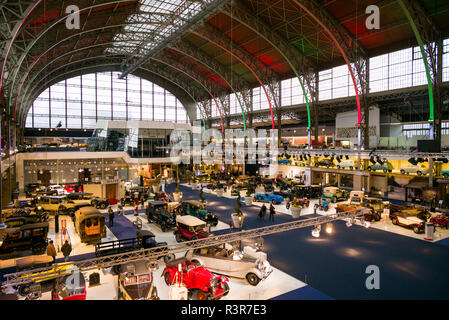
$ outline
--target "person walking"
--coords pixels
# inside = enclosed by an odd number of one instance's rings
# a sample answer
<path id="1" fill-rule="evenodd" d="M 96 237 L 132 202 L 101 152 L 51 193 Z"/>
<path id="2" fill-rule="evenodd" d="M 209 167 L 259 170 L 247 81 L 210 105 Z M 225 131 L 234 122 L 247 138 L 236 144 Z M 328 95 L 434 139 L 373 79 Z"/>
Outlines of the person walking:
<path id="1" fill-rule="evenodd" d="M 50 240 L 48 246 L 47 244 L 46 252 L 47 250 L 47 255 L 52 257 L 53 259 L 53 263 L 55 263 L 56 257 L 56 250 L 53 244 L 53 240 Z"/>
<path id="2" fill-rule="evenodd" d="M 272 203 L 270 206 L 270 213 L 269 220 L 274 222 L 274 215 L 276 212 L 275 213 L 275 209 Z"/>
<path id="3" fill-rule="evenodd" d="M 261 220 L 265 220 L 266 212 L 267 208 L 266 208 L 265 204 L 263 204 L 259 212 L 259 217 Z"/>
<path id="4" fill-rule="evenodd" d="M 145 208 L 145 199 L 143 195 L 141 197 L 141 209 L 144 210 Z"/>
<path id="5" fill-rule="evenodd" d="M 64 256 L 64 260 L 66 263 L 69 259 L 69 256 L 72 250 L 72 246 L 71 245 L 68 241 L 69 240 L 65 240 L 65 242 L 61 248 L 61 250 Z"/>
<path id="6" fill-rule="evenodd" d="M 134 210 L 134 216 L 138 216 L 138 206 L 137 204 Z"/>
<path id="7" fill-rule="evenodd" d="M 118 215 L 123 216 L 124 216 L 124 209 L 122 205 L 120 204 L 118 207 Z"/>
<path id="8" fill-rule="evenodd" d="M 109 226 L 111 227 L 113 226 L 114 216 L 114 212 L 110 206 L 109 207 L 108 211 L 109 219 Z"/>

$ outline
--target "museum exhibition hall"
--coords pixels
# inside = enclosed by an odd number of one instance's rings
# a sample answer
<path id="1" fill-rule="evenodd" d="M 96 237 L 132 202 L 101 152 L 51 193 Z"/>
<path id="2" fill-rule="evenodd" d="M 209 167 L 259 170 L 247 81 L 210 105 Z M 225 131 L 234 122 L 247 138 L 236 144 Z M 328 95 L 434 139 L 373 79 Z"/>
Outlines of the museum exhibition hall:
<path id="1" fill-rule="evenodd" d="M 0 153 L 0 300 L 213 300 L 259 301 L 279 300 L 449 300 L 449 2 L 445 0 L 131 0 L 0 0 Z"/>

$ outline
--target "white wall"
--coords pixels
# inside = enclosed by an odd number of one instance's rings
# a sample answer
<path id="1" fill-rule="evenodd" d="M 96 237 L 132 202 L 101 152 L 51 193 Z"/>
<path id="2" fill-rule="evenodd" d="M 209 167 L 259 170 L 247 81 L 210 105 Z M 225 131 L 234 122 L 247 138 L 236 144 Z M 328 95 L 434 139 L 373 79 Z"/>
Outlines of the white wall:
<path id="1" fill-rule="evenodd" d="M 339 140 L 350 141 L 351 146 L 357 143 L 358 138 L 357 133 L 357 129 L 355 126 L 357 123 L 358 118 L 357 114 L 357 110 L 354 111 L 339 113 L 336 115 L 336 119 L 335 140 Z M 369 123 L 370 127 L 374 125 L 376 134 L 370 136 L 370 147 L 377 146 L 378 142 L 378 138 L 380 135 L 380 112 L 379 108 L 375 107 L 370 107 L 369 112 Z M 343 136 L 341 134 L 343 129 L 350 132 L 349 137 Z M 363 118 L 363 112 L 362 115 Z"/>

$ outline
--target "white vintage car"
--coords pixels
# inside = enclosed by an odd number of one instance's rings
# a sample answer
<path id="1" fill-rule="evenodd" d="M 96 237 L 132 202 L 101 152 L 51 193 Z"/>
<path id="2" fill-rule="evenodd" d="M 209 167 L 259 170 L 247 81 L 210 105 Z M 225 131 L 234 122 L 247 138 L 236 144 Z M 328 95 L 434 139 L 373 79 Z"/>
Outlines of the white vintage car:
<path id="1" fill-rule="evenodd" d="M 410 165 L 406 167 L 400 169 L 401 174 L 407 174 L 414 173 L 418 175 L 418 176 L 422 175 L 426 175 L 428 173 L 428 169 L 427 168 L 416 165 Z"/>
<path id="2" fill-rule="evenodd" d="M 249 246 L 244 246 L 243 252 L 237 251 L 232 245 L 225 243 L 227 244 L 211 247 L 191 250 L 186 253 L 186 258 L 200 265 L 202 265 L 213 272 L 239 278 L 245 278 L 249 284 L 256 286 L 260 281 L 265 279 L 271 274 L 273 270 L 270 264 L 267 260 L 267 254 L 259 251 Z"/>
<path id="3" fill-rule="evenodd" d="M 340 169 L 349 168 L 350 170 L 354 170 L 352 169 L 357 168 L 357 161 L 351 160 L 345 160 L 337 164 L 337 168 Z"/>

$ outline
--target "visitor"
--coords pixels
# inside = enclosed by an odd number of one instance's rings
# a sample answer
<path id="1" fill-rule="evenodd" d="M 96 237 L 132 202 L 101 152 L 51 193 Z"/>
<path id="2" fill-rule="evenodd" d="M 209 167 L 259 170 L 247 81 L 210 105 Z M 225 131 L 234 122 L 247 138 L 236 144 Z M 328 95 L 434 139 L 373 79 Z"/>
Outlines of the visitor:
<path id="1" fill-rule="evenodd" d="M 122 205 L 120 204 L 118 207 L 118 215 L 123 216 L 124 216 L 124 209 Z"/>
<path id="2" fill-rule="evenodd" d="M 55 263 L 56 257 L 56 250 L 53 244 L 53 240 L 50 240 L 48 246 L 47 244 L 46 252 L 47 250 L 47 255 L 52 257 L 53 259 L 53 263 Z"/>
<path id="3" fill-rule="evenodd" d="M 65 240 L 65 242 L 61 248 L 61 250 L 64 256 L 64 260 L 66 263 L 69 259 L 69 256 L 72 250 L 72 246 L 71 245 L 68 241 L 69 240 Z"/>
<path id="4" fill-rule="evenodd" d="M 113 225 L 114 217 L 114 212 L 110 206 L 109 206 L 108 210 L 109 220 L 110 227 L 114 226 Z"/>
<path id="5" fill-rule="evenodd" d="M 275 209 L 272 203 L 270 206 L 270 215 L 269 220 L 274 222 L 274 219 Z"/>
<path id="6" fill-rule="evenodd" d="M 144 210 L 145 208 L 145 199 L 143 195 L 141 197 L 141 209 Z"/>
<path id="7" fill-rule="evenodd" d="M 259 217 L 261 220 L 265 220 L 266 213 L 267 207 L 266 208 L 265 204 L 263 204 L 259 212 Z"/>
<path id="8" fill-rule="evenodd" d="M 138 206 L 137 204 L 134 210 L 135 212 L 134 211 L 134 216 L 138 216 Z"/>

